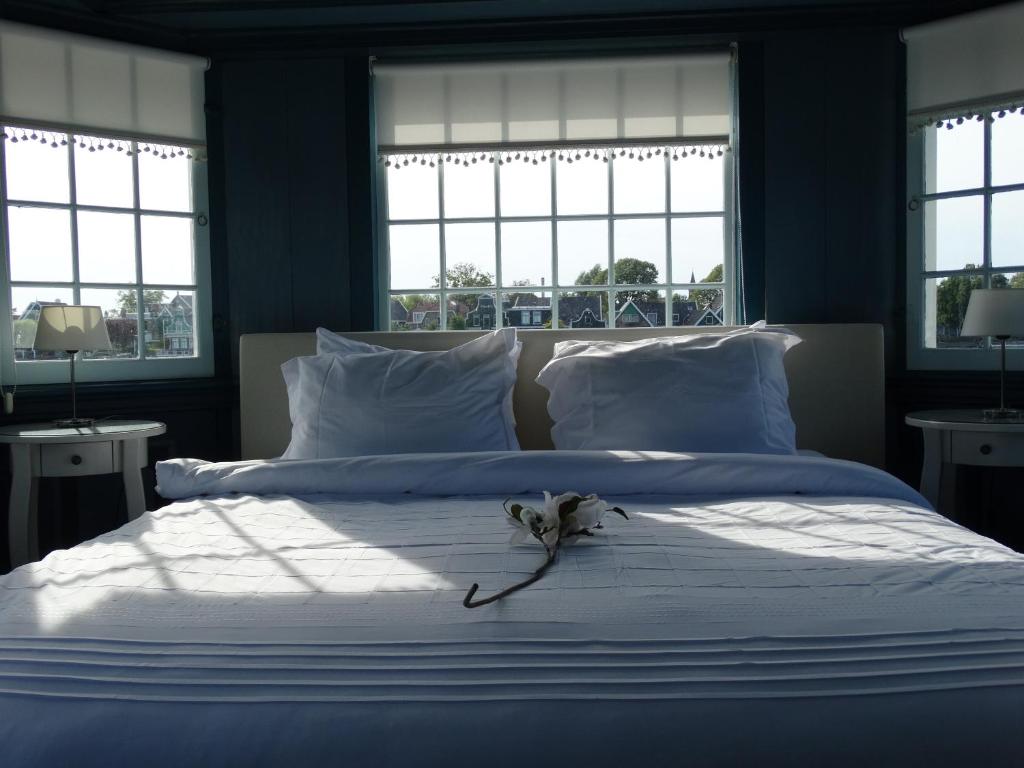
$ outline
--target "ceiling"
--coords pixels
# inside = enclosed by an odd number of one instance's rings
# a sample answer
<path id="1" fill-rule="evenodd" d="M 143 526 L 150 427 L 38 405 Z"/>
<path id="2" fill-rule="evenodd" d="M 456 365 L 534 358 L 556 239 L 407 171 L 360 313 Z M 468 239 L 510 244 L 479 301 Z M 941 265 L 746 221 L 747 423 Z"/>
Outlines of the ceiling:
<path id="1" fill-rule="evenodd" d="M 172 47 L 196 49 L 273 40 L 343 37 L 342 44 L 350 43 L 354 35 L 378 40 L 401 29 L 415 38 L 417 32 L 453 27 L 492 29 L 496 35 L 529 25 L 575 32 L 601 24 L 616 31 L 616 24 L 626 16 L 633 26 L 627 32 L 645 24 L 656 30 L 668 22 L 676 33 L 745 28 L 785 29 L 787 25 L 866 23 L 909 23 L 999 4 L 999 0 L 385 0 L 137 0 L 0 0 L 0 16 L 20 21 L 144 42 L 161 42 Z"/>

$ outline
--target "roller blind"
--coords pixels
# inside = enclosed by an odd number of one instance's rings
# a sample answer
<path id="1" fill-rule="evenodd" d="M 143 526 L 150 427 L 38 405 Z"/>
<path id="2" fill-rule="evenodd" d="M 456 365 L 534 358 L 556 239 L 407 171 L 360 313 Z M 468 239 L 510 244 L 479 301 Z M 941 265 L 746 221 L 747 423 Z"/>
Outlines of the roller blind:
<path id="1" fill-rule="evenodd" d="M 135 138 L 148 138 L 192 145 L 205 143 L 204 72 L 209 64 L 206 59 L 8 22 L 0 20 L 0 119 L 5 123 L 84 130 Z"/>
<path id="2" fill-rule="evenodd" d="M 902 34 L 907 46 L 908 111 L 913 121 L 920 125 L 950 118 L 976 115 L 994 108 L 1018 107 L 1024 102 L 1024 3 L 1018 2 L 905 29 Z"/>
<path id="3" fill-rule="evenodd" d="M 585 141 L 622 142 L 677 138 L 727 141 L 731 126 L 730 53 L 717 53 L 651 57 L 436 64 L 375 63 L 373 71 L 377 138 L 379 150 L 446 147 L 481 148 L 502 144 L 552 144 Z"/>

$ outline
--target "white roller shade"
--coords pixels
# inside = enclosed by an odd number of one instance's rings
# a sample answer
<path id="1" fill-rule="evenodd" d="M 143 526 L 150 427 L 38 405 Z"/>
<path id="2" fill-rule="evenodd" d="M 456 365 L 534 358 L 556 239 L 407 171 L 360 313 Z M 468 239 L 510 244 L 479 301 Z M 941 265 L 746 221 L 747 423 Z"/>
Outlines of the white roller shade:
<path id="1" fill-rule="evenodd" d="M 205 143 L 204 72 L 209 64 L 206 59 L 12 23 L 0 20 L 0 120 L 10 123 L 85 130 L 128 137 L 143 137 L 193 145 Z"/>
<path id="2" fill-rule="evenodd" d="M 907 46 L 908 112 L 920 124 L 951 117 L 982 113 L 986 108 L 1018 106 L 1024 99 L 1024 3 L 1018 2 L 905 29 L 902 34 Z"/>
<path id="3" fill-rule="evenodd" d="M 659 57 L 437 64 L 374 64 L 374 88 L 378 146 L 381 150 L 444 146 L 483 147 L 500 144 L 587 141 L 638 141 L 670 138 L 727 140 L 731 128 L 730 55 L 724 52 Z"/>

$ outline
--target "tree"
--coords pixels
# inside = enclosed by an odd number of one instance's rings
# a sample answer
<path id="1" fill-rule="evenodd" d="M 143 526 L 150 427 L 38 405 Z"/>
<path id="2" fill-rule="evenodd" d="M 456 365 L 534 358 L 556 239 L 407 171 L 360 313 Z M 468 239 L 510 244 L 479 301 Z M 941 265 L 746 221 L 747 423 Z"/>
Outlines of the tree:
<path id="1" fill-rule="evenodd" d="M 462 262 L 449 266 L 445 271 L 446 288 L 493 287 L 495 282 L 493 274 L 482 271 L 476 265 L 466 262 Z M 450 294 L 449 298 L 455 305 L 455 315 L 462 315 L 476 308 L 479 294 Z M 433 287 L 439 288 L 439 279 L 435 276 L 433 280 Z"/>
<path id="2" fill-rule="evenodd" d="M 124 291 L 120 289 L 117 294 L 117 300 L 119 308 L 126 314 L 137 312 L 137 292 L 133 290 Z M 157 289 L 143 291 L 144 301 L 147 306 L 163 303 L 166 297 L 165 291 Z"/>
<path id="3" fill-rule="evenodd" d="M 694 301 L 699 310 L 704 310 L 711 306 L 719 297 L 721 289 L 716 288 L 714 289 L 703 289 L 690 291 L 689 296 L 690 300 Z M 722 282 L 724 273 L 722 264 L 718 264 L 711 271 L 701 282 L 703 283 Z"/>
<path id="4" fill-rule="evenodd" d="M 634 258 L 625 258 L 615 262 L 614 269 L 615 284 L 644 285 L 658 282 L 658 270 L 656 265 L 650 262 Z M 608 272 L 606 267 L 602 268 L 599 264 L 595 264 L 592 268 L 579 274 L 576 280 L 576 285 L 608 285 L 607 277 Z M 657 290 L 619 291 L 617 302 L 625 303 L 630 300 L 656 301 L 660 298 Z M 598 295 L 595 293 L 581 293 L 581 295 Z"/>
<path id="5" fill-rule="evenodd" d="M 434 296 L 418 294 L 405 294 L 395 297 L 409 313 L 416 309 L 421 309 L 424 305 L 431 306 L 436 305 L 437 300 Z"/>

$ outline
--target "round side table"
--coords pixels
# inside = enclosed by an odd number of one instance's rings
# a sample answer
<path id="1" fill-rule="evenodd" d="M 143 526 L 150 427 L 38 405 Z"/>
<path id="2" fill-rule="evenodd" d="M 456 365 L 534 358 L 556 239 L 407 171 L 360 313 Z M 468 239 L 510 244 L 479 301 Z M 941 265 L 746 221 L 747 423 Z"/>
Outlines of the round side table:
<path id="1" fill-rule="evenodd" d="M 934 410 L 909 413 L 905 419 L 906 424 L 923 429 L 924 455 L 921 478 L 920 492 L 939 510 L 944 467 L 948 464 L 1015 467 L 1024 466 L 1024 420 L 990 420 L 985 418 L 981 410 Z"/>
<path id="2" fill-rule="evenodd" d="M 145 497 L 140 470 L 148 464 L 147 439 L 167 432 L 164 423 L 146 420 L 108 419 L 83 427 L 58 427 L 51 423 L 0 426 L 0 443 L 10 444 L 11 468 L 11 486 L 8 519 L 11 567 L 38 559 L 37 489 L 39 477 L 70 477 L 117 473 L 122 475 L 129 520 L 136 519 L 145 511 Z"/>

